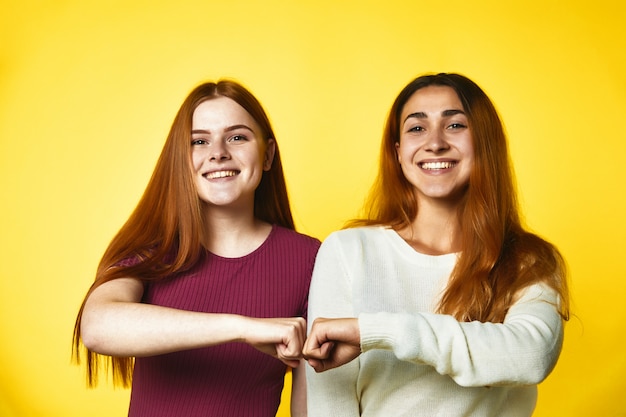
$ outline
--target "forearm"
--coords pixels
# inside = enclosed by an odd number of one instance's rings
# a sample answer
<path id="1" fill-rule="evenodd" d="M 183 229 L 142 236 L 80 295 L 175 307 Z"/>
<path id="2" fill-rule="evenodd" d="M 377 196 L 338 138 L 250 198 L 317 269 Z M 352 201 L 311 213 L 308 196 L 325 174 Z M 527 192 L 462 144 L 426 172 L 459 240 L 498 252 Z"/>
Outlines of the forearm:
<path id="1" fill-rule="evenodd" d="M 398 314 L 382 313 L 361 315 L 359 319 L 363 350 L 379 349 L 390 350 L 401 360 L 433 366 L 440 374 L 450 375 L 458 384 L 465 386 L 477 386 L 511 384 L 536 384 L 545 378 L 553 368 L 559 356 L 562 340 L 562 323 L 554 304 L 554 298 L 548 293 L 542 294 L 536 287 L 526 300 L 512 307 L 504 323 L 462 323 L 449 316 L 434 314 Z"/>
<path id="2" fill-rule="evenodd" d="M 143 285 L 139 280 L 128 278 L 120 278 L 101 285 L 90 294 L 85 303 L 81 319 L 81 339 L 87 348 L 98 353 L 115 356 L 148 356 L 233 342 L 241 342 L 249 344 L 262 352 L 277 358 L 290 366 L 298 366 L 306 333 L 306 324 L 303 318 L 259 318 L 230 314 L 217 314 L 188 311 L 142 303 Z"/>
<path id="3" fill-rule="evenodd" d="M 110 302 L 91 308 L 86 308 L 82 318 L 81 329 L 82 340 L 86 347 L 95 352 L 115 356 L 148 356 L 220 344 L 230 342 L 243 341 L 242 329 L 248 327 L 247 318 L 235 315 L 198 313 L 178 310 L 164 307 L 132 302 Z"/>

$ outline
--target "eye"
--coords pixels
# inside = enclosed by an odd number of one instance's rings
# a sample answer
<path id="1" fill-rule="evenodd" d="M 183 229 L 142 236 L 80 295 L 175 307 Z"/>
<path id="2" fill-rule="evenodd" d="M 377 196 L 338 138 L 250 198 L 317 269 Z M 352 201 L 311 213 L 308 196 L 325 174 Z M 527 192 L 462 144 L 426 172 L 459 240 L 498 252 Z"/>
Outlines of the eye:
<path id="1" fill-rule="evenodd" d="M 208 143 L 208 141 L 204 139 L 192 139 L 191 144 L 193 146 L 195 146 L 204 145 Z"/>
<path id="2" fill-rule="evenodd" d="M 453 123 L 448 126 L 448 129 L 464 129 L 468 127 L 465 124 L 461 123 Z"/>
<path id="3" fill-rule="evenodd" d="M 423 127 L 418 125 L 419 126 L 414 126 L 409 128 L 407 131 L 408 132 L 421 132 L 425 130 Z"/>
<path id="4" fill-rule="evenodd" d="M 248 138 L 244 135 L 241 135 L 237 134 L 239 135 L 234 135 L 231 137 L 230 137 L 228 141 L 231 142 L 240 142 L 248 140 L 246 139 Z"/>

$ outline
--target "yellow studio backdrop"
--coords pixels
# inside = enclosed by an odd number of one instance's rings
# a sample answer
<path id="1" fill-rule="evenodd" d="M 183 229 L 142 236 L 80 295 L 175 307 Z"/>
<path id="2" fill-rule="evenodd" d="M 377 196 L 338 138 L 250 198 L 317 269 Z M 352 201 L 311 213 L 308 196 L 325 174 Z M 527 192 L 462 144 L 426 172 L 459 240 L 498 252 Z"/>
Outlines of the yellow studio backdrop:
<path id="1" fill-rule="evenodd" d="M 199 82 L 226 76 L 240 80 L 256 94 L 267 109 L 277 131 L 298 229 L 322 239 L 356 214 L 374 176 L 383 121 L 395 95 L 412 78 L 427 71 L 461 72 L 478 82 L 494 100 L 507 126 L 527 225 L 561 248 L 570 265 L 574 318 L 567 324 L 565 345 L 557 368 L 540 387 L 536 416 L 626 416 L 625 282 L 624 254 L 626 199 L 624 180 L 626 94 L 625 33 L 626 9 L 622 1 L 534 0 L 519 2 L 450 0 L 446 2 L 388 1 L 341 2 L 336 0 L 285 2 L 280 0 L 166 1 L 3 0 L 0 24 L 0 280 L 0 417 L 64 416 L 125 416 L 130 393 L 102 381 L 98 389 L 86 390 L 83 369 L 70 365 L 70 344 L 75 315 L 106 245 L 133 209 L 147 183 L 175 113 L 187 93 Z M 287 395 L 278 415 L 288 416 Z"/>

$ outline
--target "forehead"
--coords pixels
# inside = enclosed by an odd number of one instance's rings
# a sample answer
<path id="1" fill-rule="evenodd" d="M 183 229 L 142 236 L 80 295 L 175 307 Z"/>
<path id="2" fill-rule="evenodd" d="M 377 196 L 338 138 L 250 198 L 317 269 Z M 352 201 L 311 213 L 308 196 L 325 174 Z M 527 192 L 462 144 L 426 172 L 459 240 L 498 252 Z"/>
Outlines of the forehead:
<path id="1" fill-rule="evenodd" d="M 403 107 L 402 114 L 402 120 L 409 114 L 418 112 L 422 112 L 427 114 L 435 112 L 439 113 L 444 110 L 463 110 L 462 104 L 456 92 L 452 87 L 446 86 L 427 86 L 416 91 L 407 101 Z"/>
<path id="2" fill-rule="evenodd" d="M 233 100 L 227 97 L 217 97 L 205 101 L 199 104 L 193 112 L 192 121 L 192 129 L 207 129 L 205 130 L 219 129 L 235 125 L 245 125 L 255 130 L 259 131 L 259 126 L 250 114 L 239 104 Z"/>

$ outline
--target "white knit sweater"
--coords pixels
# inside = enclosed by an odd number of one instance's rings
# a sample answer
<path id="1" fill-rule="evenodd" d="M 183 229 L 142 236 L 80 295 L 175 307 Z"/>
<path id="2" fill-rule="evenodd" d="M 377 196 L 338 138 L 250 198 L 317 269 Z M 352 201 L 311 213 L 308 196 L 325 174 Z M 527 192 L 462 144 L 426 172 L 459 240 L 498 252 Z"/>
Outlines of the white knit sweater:
<path id="1" fill-rule="evenodd" d="M 359 317 L 362 355 L 347 365 L 319 374 L 307 366 L 308 417 L 357 416 L 378 417 L 421 416 L 433 417 L 480 416 L 514 417 L 531 416 L 538 396 L 536 385 L 546 377 L 556 364 L 562 345 L 563 332 L 562 321 L 557 311 L 558 299 L 555 291 L 540 285 L 529 287 L 507 315 L 504 323 L 459 322 L 450 316 L 433 313 L 456 261 L 456 254 L 430 256 L 416 252 L 393 230 L 380 227 L 345 229 L 330 235 L 322 245 L 317 258 L 310 291 L 308 321 L 310 325 L 316 317 Z"/>

